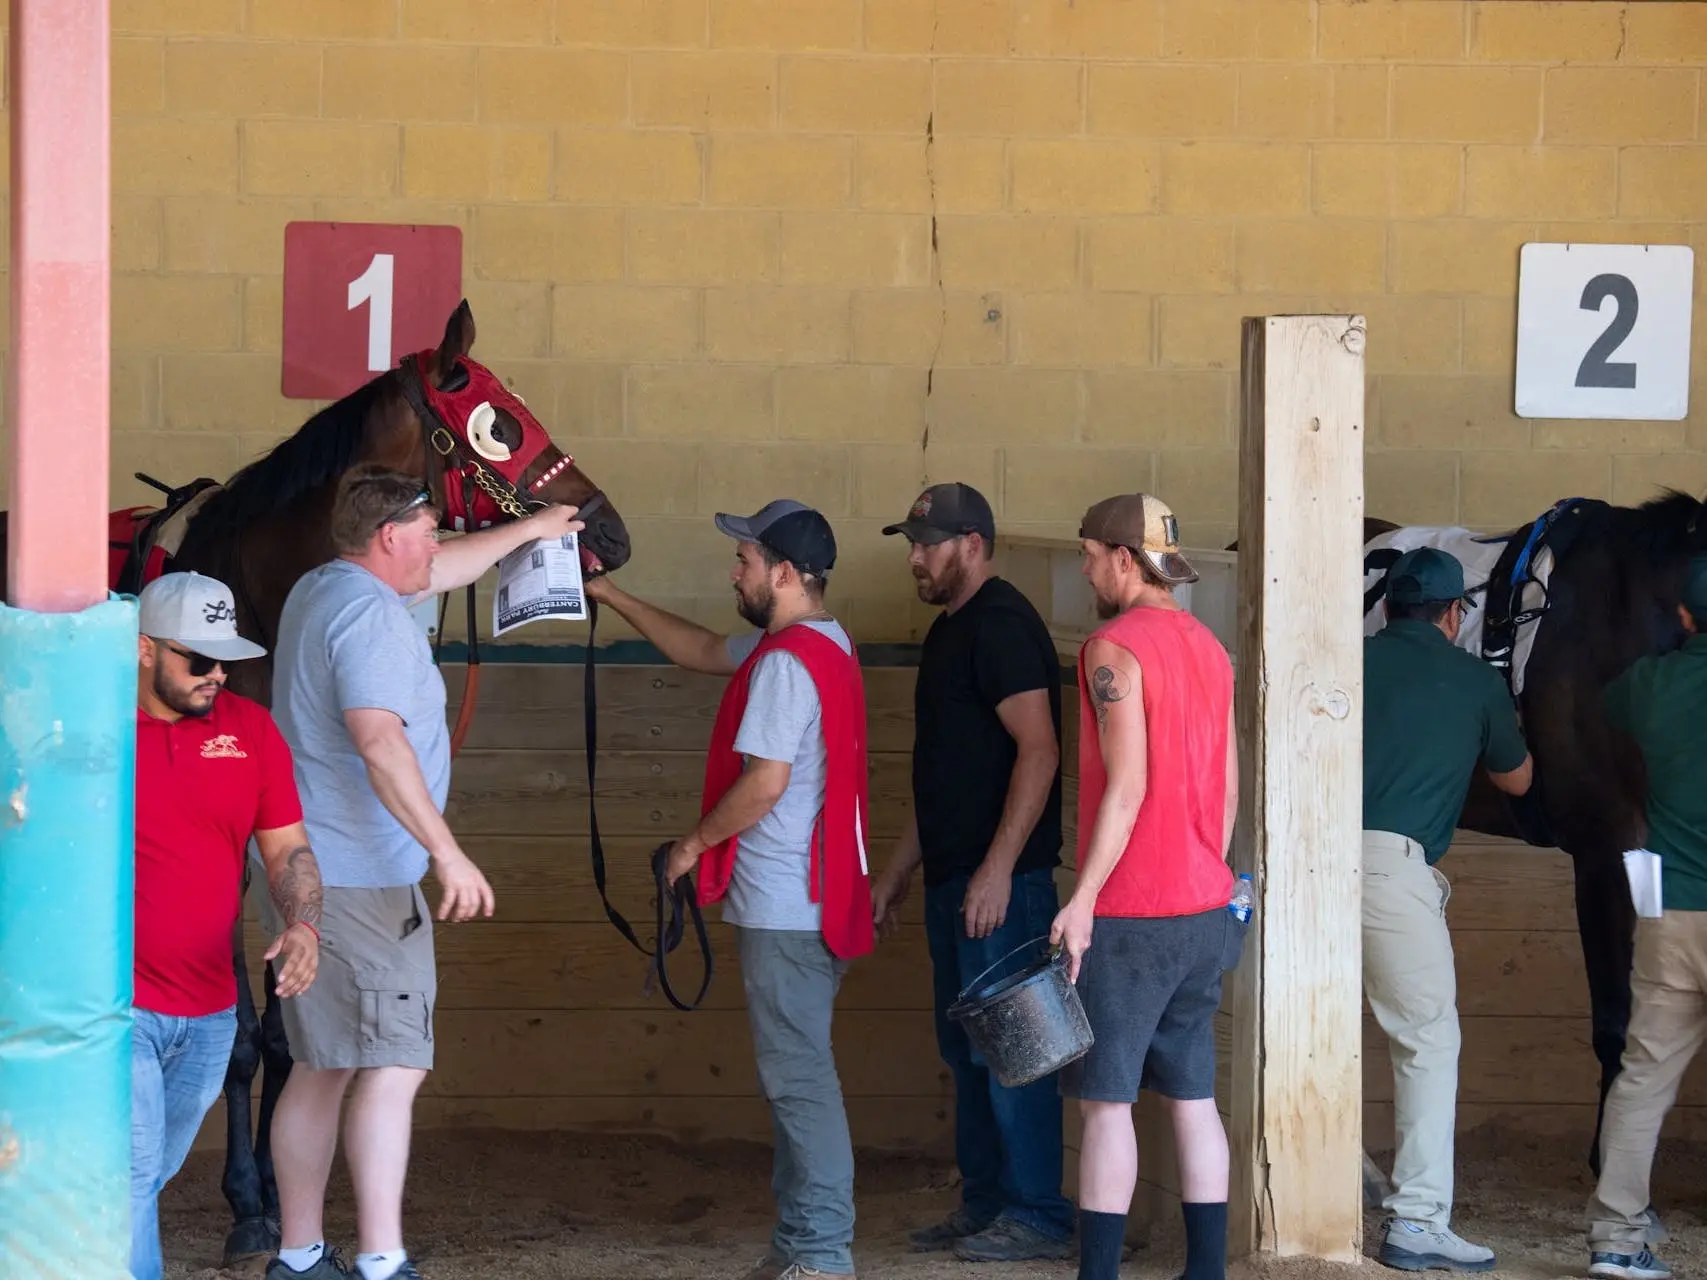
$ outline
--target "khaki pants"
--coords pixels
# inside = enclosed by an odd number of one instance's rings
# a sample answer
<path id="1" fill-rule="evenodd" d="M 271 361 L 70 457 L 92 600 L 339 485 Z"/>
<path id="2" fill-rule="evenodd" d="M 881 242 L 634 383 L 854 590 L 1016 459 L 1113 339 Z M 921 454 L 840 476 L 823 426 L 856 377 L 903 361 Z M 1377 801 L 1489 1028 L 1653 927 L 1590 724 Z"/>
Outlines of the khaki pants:
<path id="1" fill-rule="evenodd" d="M 1388 1037 L 1393 1070 L 1397 1146 L 1392 1176 L 1395 1188 L 1383 1205 L 1395 1217 L 1440 1228 L 1449 1226 L 1453 1199 L 1455 1115 L 1460 1040 L 1453 951 L 1444 909 L 1450 890 L 1445 877 L 1429 866 L 1419 843 L 1391 832 L 1363 831 L 1363 988 L 1376 1018 Z"/>
<path id="2" fill-rule="evenodd" d="M 1632 1006 L 1621 1070 L 1606 1099 L 1601 1142 L 1601 1177 L 1589 1205 L 1589 1239 L 1592 1245 L 1615 1244 L 1638 1252 L 1643 1245 L 1645 1211 L 1650 1203 L 1650 1172 L 1663 1119 L 1676 1098 L 1682 1076 L 1707 1035 L 1707 911 L 1667 911 L 1659 918 L 1637 918 L 1631 983 Z"/>

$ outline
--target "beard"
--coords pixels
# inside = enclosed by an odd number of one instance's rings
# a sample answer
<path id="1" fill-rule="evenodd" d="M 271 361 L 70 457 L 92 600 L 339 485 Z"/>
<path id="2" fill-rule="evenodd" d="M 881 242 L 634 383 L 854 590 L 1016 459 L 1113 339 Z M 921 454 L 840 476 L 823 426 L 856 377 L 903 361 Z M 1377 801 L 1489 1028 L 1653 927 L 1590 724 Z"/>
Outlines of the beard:
<path id="1" fill-rule="evenodd" d="M 754 599 L 750 600 L 738 586 L 735 590 L 738 614 L 748 623 L 762 630 L 767 629 L 775 615 L 775 596 L 768 583 L 758 588 Z"/>
<path id="2" fill-rule="evenodd" d="M 153 690 L 163 703 L 181 715 L 200 718 L 210 713 L 217 698 L 219 686 L 210 682 L 193 686 L 188 692 L 175 689 L 166 683 L 163 670 L 156 666 L 153 679 Z"/>
<path id="3" fill-rule="evenodd" d="M 919 598 L 925 603 L 935 605 L 946 605 L 957 597 L 963 588 L 967 577 L 965 566 L 960 561 L 953 561 L 946 566 L 934 580 L 916 570 L 914 574 Z"/>
<path id="4" fill-rule="evenodd" d="M 1093 587 L 1093 593 L 1096 613 L 1101 620 L 1109 620 L 1118 616 L 1121 611 L 1118 602 L 1105 597 Z"/>

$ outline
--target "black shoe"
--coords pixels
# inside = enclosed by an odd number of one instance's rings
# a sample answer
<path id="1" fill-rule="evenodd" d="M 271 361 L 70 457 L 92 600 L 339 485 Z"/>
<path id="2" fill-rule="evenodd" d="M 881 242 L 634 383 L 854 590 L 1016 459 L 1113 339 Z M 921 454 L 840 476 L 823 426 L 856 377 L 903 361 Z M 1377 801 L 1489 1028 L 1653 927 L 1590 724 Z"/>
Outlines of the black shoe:
<path id="1" fill-rule="evenodd" d="M 357 1274 L 344 1266 L 341 1256 L 335 1247 L 324 1251 L 313 1267 L 305 1271 L 294 1270 L 276 1255 L 271 1258 L 266 1269 L 264 1280 L 345 1280 Z"/>
<path id="2" fill-rule="evenodd" d="M 975 1235 L 989 1226 L 991 1221 L 976 1218 L 963 1208 L 957 1208 L 941 1222 L 910 1233 L 909 1240 L 915 1252 L 945 1251 L 953 1248 L 957 1241 Z"/>

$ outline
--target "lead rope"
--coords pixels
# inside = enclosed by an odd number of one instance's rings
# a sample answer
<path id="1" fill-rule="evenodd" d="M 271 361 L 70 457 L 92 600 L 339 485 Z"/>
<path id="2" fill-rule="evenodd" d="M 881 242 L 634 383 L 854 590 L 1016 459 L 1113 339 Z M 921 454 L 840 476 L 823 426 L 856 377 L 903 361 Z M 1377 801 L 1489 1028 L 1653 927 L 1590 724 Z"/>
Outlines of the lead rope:
<path id="1" fill-rule="evenodd" d="M 587 598 L 589 628 L 584 659 L 584 728 L 587 766 L 590 851 L 594 880 L 608 919 L 637 951 L 651 959 L 644 988 L 649 995 L 655 978 L 673 1007 L 689 1012 L 703 1001 L 712 979 L 715 962 L 690 873 L 671 886 L 666 879 L 667 842 L 655 849 L 650 860 L 655 897 L 656 935 L 655 951 L 646 949 L 625 917 L 612 905 L 607 892 L 606 862 L 596 811 L 597 722 L 596 648 L 597 602 Z M 704 973 L 700 990 L 691 1003 L 684 1003 L 675 993 L 666 973 L 666 956 L 679 945 L 685 930 L 685 917 L 692 919 L 701 953 Z"/>

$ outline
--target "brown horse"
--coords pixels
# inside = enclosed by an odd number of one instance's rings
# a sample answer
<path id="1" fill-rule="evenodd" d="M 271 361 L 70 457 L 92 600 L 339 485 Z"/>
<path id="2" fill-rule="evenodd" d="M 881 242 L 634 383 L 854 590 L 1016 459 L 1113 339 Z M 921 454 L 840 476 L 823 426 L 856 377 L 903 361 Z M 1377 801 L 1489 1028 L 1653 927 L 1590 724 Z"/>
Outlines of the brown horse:
<path id="1" fill-rule="evenodd" d="M 1547 587 L 1546 612 L 1538 619 L 1517 705 L 1535 766 L 1531 793 L 1516 801 L 1498 792 L 1478 770 L 1458 823 L 1461 828 L 1561 850 L 1572 857 L 1579 933 L 1589 991 L 1592 1047 L 1601 1069 L 1597 1121 L 1589 1152 L 1590 1167 L 1599 1172 L 1598 1145 L 1606 1095 L 1620 1068 L 1631 1004 L 1630 985 L 1635 919 L 1621 853 L 1642 846 L 1645 836 L 1645 774 L 1638 749 L 1607 722 L 1599 695 L 1608 682 L 1641 656 L 1672 651 L 1685 639 L 1677 612 L 1683 571 L 1691 556 L 1707 551 L 1707 525 L 1702 502 L 1684 493 L 1669 491 L 1636 508 L 1584 501 L 1568 511 L 1553 530 L 1555 559 Z M 1365 526 L 1365 543 L 1398 526 L 1370 518 Z M 1529 536 L 1529 525 L 1498 535 L 1506 543 Z"/>
<path id="2" fill-rule="evenodd" d="M 439 348 L 409 358 L 313 416 L 299 431 L 220 486 L 211 485 L 188 520 L 180 545 L 164 568 L 201 572 L 229 584 L 237 601 L 241 633 L 272 651 L 286 595 L 303 574 L 334 557 L 328 527 L 332 502 L 340 476 L 353 465 L 375 461 L 418 476 L 433 493 L 446 528 L 497 523 L 544 504 L 574 504 L 587 524 L 580 538 L 584 568 L 594 574 L 620 568 L 630 557 L 629 531 L 606 494 L 557 447 L 520 398 L 469 356 L 477 331 L 466 300 L 452 313 Z M 224 1250 L 227 1264 L 278 1248 L 278 1207 L 270 1157 L 270 1117 L 291 1065 L 270 965 L 264 1014 L 258 1019 L 250 993 L 240 924 L 233 939 L 238 998 L 238 1029 L 225 1085 L 228 1142 L 222 1187 L 235 1219 Z M 227 687 L 270 707 L 271 657 L 237 664 L 229 674 Z M 263 1061 L 265 1068 L 259 1116 L 251 1127 L 251 1085 Z M 0 599 L 5 591 L 6 521 L 0 512 Z"/>

